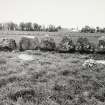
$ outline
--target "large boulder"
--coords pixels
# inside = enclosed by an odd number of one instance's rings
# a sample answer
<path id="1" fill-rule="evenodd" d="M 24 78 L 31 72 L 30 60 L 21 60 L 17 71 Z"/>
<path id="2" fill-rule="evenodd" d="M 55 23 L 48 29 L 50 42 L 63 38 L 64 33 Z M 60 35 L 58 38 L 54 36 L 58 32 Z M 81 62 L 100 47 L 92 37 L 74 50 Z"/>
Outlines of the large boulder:
<path id="1" fill-rule="evenodd" d="M 75 51 L 75 46 L 71 38 L 72 37 L 66 36 L 64 36 L 60 42 L 59 44 L 58 42 L 57 51 L 62 52 L 71 52 Z"/>
<path id="2" fill-rule="evenodd" d="M 19 48 L 21 51 L 28 50 L 35 50 L 39 48 L 39 41 L 37 37 L 31 36 L 23 36 L 19 42 Z"/>
<path id="3" fill-rule="evenodd" d="M 101 53 L 104 53 L 105 51 L 105 37 L 103 36 L 102 36 L 98 39 L 97 52 Z"/>
<path id="4" fill-rule="evenodd" d="M 95 46 L 92 42 L 91 44 L 88 39 L 84 37 L 80 37 L 77 39 L 76 46 L 76 51 L 81 52 L 89 53 L 90 52 L 94 52 L 95 48 Z"/>
<path id="5" fill-rule="evenodd" d="M 5 51 L 10 51 L 15 50 L 17 46 L 16 47 L 16 43 L 14 39 L 12 39 L 4 38 L 0 40 L 0 50 Z"/>
<path id="6" fill-rule="evenodd" d="M 45 37 L 41 39 L 40 48 L 40 50 L 52 51 L 55 50 L 56 46 L 54 39 L 49 36 L 45 36 Z"/>

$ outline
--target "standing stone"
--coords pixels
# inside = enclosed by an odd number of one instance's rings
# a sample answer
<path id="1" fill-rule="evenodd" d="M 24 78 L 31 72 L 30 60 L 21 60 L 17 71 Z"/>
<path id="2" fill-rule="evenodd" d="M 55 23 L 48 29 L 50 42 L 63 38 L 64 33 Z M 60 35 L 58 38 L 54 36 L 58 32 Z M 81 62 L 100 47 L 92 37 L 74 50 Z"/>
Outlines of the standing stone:
<path id="1" fill-rule="evenodd" d="M 24 36 L 24 38 L 23 36 L 19 42 L 20 49 L 21 51 L 28 50 L 35 50 L 39 48 L 39 41 L 37 37 L 31 36 Z"/>
<path id="2" fill-rule="evenodd" d="M 10 51 L 15 50 L 17 46 L 16 47 L 16 43 L 14 39 L 10 39 L 5 38 L 1 39 L 0 44 L 0 50 L 6 51 Z"/>

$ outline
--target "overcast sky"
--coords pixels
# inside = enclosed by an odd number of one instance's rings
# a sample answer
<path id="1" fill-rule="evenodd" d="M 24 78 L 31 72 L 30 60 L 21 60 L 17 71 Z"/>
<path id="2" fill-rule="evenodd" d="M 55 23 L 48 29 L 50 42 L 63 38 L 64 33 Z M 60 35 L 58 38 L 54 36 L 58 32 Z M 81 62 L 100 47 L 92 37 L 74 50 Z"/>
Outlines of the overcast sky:
<path id="1" fill-rule="evenodd" d="M 98 26 L 102 27 L 105 26 L 105 0 L 0 0 L 0 22 L 6 22 L 11 21 L 16 22 L 18 23 L 23 21 L 25 22 L 32 21 L 30 22 L 35 22 L 42 25 L 44 24 L 45 25 L 52 24 L 57 25 L 61 25 L 61 26 L 70 28 L 73 27 L 80 27 L 86 25 L 95 26 L 93 27 Z"/>

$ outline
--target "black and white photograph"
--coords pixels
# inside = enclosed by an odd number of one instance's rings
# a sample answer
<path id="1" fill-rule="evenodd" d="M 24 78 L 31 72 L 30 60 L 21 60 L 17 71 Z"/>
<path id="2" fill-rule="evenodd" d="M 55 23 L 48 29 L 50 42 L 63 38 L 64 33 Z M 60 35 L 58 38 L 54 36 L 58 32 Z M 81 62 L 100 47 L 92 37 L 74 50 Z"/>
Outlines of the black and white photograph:
<path id="1" fill-rule="evenodd" d="M 0 105 L 105 105 L 105 0 L 0 0 Z"/>

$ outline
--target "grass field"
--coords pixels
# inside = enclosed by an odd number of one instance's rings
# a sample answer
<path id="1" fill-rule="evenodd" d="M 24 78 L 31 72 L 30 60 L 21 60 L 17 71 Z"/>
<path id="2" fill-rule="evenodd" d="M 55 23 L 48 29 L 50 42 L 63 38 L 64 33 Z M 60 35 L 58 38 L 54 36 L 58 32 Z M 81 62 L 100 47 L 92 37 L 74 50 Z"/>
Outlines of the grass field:
<path id="1" fill-rule="evenodd" d="M 105 55 L 88 54 L 68 53 L 45 52 L 44 52 L 36 50 L 34 51 L 27 51 L 21 52 L 17 51 L 9 52 L 0 52 L 0 105 L 105 105 L 105 65 L 98 65 L 98 67 L 91 68 L 91 69 L 87 67 L 83 67 L 83 65 L 84 61 L 90 58 L 98 59 L 102 59 L 105 60 Z M 27 34 L 27 32 L 0 32 L 0 37 L 9 37 L 13 38 L 17 41 L 23 36 L 21 35 L 34 35 L 38 36 L 39 40 L 46 33 L 38 33 L 30 32 Z M 67 35 L 69 34 L 67 33 L 48 33 L 57 41 L 61 40 L 61 36 Z M 22 54 L 27 54 L 33 56 L 34 59 L 30 61 L 20 59 L 18 56 Z M 89 34 L 85 35 L 92 41 L 96 43 L 96 41 L 100 35 L 100 34 Z M 75 40 L 80 36 L 84 34 L 76 33 L 68 33 L 73 36 L 72 37 L 74 41 Z"/>
<path id="2" fill-rule="evenodd" d="M 96 43 L 98 42 L 98 38 L 101 36 L 105 36 L 105 33 L 101 34 L 103 33 L 86 33 L 72 32 L 32 32 L 22 31 L 24 32 L 20 31 L 0 31 L 0 37 L 14 38 L 17 42 L 22 36 L 26 35 L 30 35 L 35 36 L 39 38 L 40 41 L 41 37 L 45 37 L 43 36 L 47 34 L 49 35 L 55 39 L 55 42 L 59 42 L 57 41 L 61 40 L 62 37 L 66 35 L 67 35 L 71 36 L 75 43 L 77 39 L 77 38 L 81 36 L 84 36 L 88 38 L 89 40 L 90 41 Z"/>

